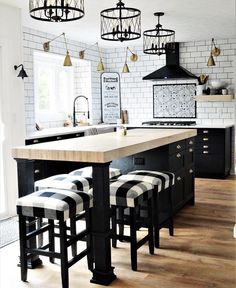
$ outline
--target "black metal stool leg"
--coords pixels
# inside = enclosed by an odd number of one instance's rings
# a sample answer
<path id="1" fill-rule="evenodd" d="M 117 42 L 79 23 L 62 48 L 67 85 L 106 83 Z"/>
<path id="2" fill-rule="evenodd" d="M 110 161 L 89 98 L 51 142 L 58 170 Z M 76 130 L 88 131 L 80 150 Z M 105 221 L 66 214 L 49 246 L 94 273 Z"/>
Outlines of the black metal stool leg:
<path id="1" fill-rule="evenodd" d="M 66 222 L 61 220 L 59 222 L 60 244 L 61 262 L 61 272 L 62 284 L 62 288 L 68 288 L 69 286 L 68 264 L 68 260 L 67 245 Z"/>
<path id="2" fill-rule="evenodd" d="M 119 225 L 118 223 L 119 231 L 119 236 L 123 236 L 124 234 L 124 209 L 123 207 L 119 207 L 118 209 L 118 213 Z M 121 242 L 124 240 L 120 240 Z"/>
<path id="3" fill-rule="evenodd" d="M 49 251 L 50 251 L 54 252 L 55 250 L 55 233 L 54 228 L 55 230 L 54 224 L 54 220 L 50 220 L 48 221 L 50 226 L 48 232 L 49 247 Z M 54 259 L 55 260 L 53 257 L 49 257 L 50 262 L 53 263 L 54 263 Z"/>
<path id="4" fill-rule="evenodd" d="M 174 228 L 173 213 L 174 213 L 173 208 L 173 189 L 171 188 L 169 188 L 169 192 L 170 206 L 170 217 L 169 230 L 169 234 L 170 236 L 174 236 Z"/>
<path id="5" fill-rule="evenodd" d="M 137 271 L 137 246 L 136 221 L 136 213 L 135 208 L 130 208 L 130 235 L 131 239 L 130 241 L 131 259 L 131 266 L 133 271 Z"/>
<path id="6" fill-rule="evenodd" d="M 153 212 L 154 220 L 153 218 L 154 226 L 154 244 L 155 248 L 159 248 L 160 246 L 160 237 L 159 216 L 160 211 L 159 204 L 159 196 L 158 191 L 154 191 L 153 204 Z"/>
<path id="7" fill-rule="evenodd" d="M 76 234 L 76 217 L 72 217 L 71 219 L 70 217 L 70 227 L 71 235 L 75 236 Z M 73 243 L 71 247 L 72 255 L 74 258 L 77 254 L 77 243 Z"/>
<path id="8" fill-rule="evenodd" d="M 27 255 L 25 251 L 27 243 L 26 238 L 26 217 L 21 215 L 19 215 L 19 230 L 20 248 L 20 254 L 21 272 L 21 280 L 25 282 L 27 281 Z"/>
<path id="9" fill-rule="evenodd" d="M 154 245 L 153 228 L 153 217 L 152 213 L 153 209 L 152 204 L 152 199 L 149 199 L 148 202 L 148 229 L 149 243 L 148 241 L 149 245 L 149 252 L 150 254 L 154 254 Z"/>

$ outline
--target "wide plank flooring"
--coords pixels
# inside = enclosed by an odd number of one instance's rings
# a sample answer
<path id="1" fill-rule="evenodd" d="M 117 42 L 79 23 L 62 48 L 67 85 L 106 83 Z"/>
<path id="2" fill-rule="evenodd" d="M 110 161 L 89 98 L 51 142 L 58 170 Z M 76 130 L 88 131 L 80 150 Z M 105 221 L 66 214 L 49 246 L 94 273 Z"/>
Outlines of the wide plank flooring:
<path id="1" fill-rule="evenodd" d="M 161 249 L 156 249 L 154 256 L 148 254 L 148 247 L 145 246 L 140 249 L 138 255 L 138 262 L 139 272 L 131 272 L 130 265 L 129 247 L 127 243 L 119 243 L 119 248 L 112 250 L 113 265 L 116 267 L 115 272 L 118 278 L 110 287 L 123 288 L 141 287 L 146 288 L 236 288 L 236 240 L 233 236 L 233 228 L 236 222 L 235 218 L 236 196 L 236 177 L 232 176 L 225 180 L 201 179 L 196 179 L 196 206 L 186 206 L 175 218 L 175 237 L 169 237 L 166 229 L 161 230 Z M 40 268 L 28 271 L 28 283 L 24 283 L 20 281 L 20 270 L 17 266 L 18 258 L 18 241 L 5 247 L 0 250 L 0 287 L 3 288 L 57 288 L 61 287 L 60 282 L 60 265 L 49 263 L 47 258 L 42 257 L 44 265 Z M 86 260 L 83 260 L 70 268 L 70 288 L 102 287 L 100 285 L 90 284 L 91 273 L 86 269 Z"/>

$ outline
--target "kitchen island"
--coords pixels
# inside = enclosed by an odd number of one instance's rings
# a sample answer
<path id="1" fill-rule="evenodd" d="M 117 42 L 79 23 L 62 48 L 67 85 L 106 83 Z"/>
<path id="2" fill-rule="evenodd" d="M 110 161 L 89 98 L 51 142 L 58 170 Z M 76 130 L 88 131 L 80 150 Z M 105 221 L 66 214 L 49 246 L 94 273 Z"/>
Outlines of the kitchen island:
<path id="1" fill-rule="evenodd" d="M 22 196 L 33 192 L 34 188 L 34 178 L 33 165 L 35 160 L 52 161 L 63 161 L 83 163 L 85 165 L 93 165 L 93 190 L 94 202 L 92 222 L 94 242 L 95 265 L 91 282 L 105 285 L 109 285 L 116 277 L 111 262 L 110 231 L 109 174 L 109 166 L 112 161 L 124 157 L 139 153 L 159 147 L 169 145 L 176 142 L 194 137 L 198 132 L 194 129 L 134 129 L 129 131 L 127 136 L 118 136 L 115 132 L 111 133 L 71 139 L 43 143 L 14 148 L 11 155 L 17 160 L 18 174 L 18 182 L 19 188 L 18 195 Z"/>

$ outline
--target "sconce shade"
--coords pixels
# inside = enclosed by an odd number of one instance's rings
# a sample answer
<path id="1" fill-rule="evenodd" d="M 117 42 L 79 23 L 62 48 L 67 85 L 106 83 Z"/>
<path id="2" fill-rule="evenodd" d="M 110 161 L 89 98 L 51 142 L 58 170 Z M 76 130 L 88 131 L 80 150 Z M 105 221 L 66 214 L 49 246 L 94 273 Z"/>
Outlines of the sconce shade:
<path id="1" fill-rule="evenodd" d="M 21 71 L 20 69 L 18 76 L 16 77 L 21 77 L 23 79 L 27 77 L 28 77 L 28 76 L 25 70 L 24 71 L 24 67 L 23 64 L 18 65 L 20 66 L 14 65 L 14 69 L 16 70 L 20 67 L 21 67 Z"/>
<path id="2" fill-rule="evenodd" d="M 84 0 L 69 0 L 71 1 L 65 0 L 29 0 L 29 6 L 30 16 L 35 19 L 38 20 L 52 22 L 66 22 L 70 21 L 77 20 L 83 17 L 85 13 L 84 10 Z"/>
<path id="3" fill-rule="evenodd" d="M 130 57 L 130 59 L 132 62 L 136 62 L 138 59 L 138 55 L 133 53 L 132 54 Z"/>
<path id="4" fill-rule="evenodd" d="M 102 72 L 106 70 L 105 69 L 104 65 L 102 61 L 102 60 L 101 58 L 99 64 L 98 62 L 97 70 L 98 72 Z"/>
<path id="5" fill-rule="evenodd" d="M 130 71 L 127 63 L 125 63 L 123 67 L 122 73 L 129 73 Z"/>
<path id="6" fill-rule="evenodd" d="M 213 53 L 211 53 L 208 59 L 207 66 L 215 66 L 215 62 L 213 57 L 212 54 Z"/>
<path id="7" fill-rule="evenodd" d="M 71 58 L 70 57 L 69 52 L 67 49 L 66 55 L 63 66 L 72 66 Z"/>
<path id="8" fill-rule="evenodd" d="M 122 41 L 120 42 L 131 40 L 135 40 L 141 38 L 141 11 L 135 8 L 131 8 L 125 7 L 125 4 L 120 0 L 119 1 L 114 8 L 109 8 L 104 10 L 100 12 L 101 18 L 101 37 L 103 40 L 114 41 Z"/>

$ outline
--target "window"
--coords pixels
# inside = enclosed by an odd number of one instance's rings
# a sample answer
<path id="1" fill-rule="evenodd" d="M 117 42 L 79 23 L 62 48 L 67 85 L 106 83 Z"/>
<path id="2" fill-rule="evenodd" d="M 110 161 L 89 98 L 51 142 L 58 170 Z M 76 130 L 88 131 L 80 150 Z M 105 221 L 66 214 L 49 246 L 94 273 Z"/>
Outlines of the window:
<path id="1" fill-rule="evenodd" d="M 72 59 L 73 65 L 72 67 L 63 67 L 64 56 L 48 53 L 34 52 L 34 75 L 35 109 L 35 119 L 41 123 L 57 121 L 63 121 L 67 118 L 69 114 L 72 115 L 73 105 L 73 101 L 75 97 L 82 94 L 89 98 L 91 95 L 91 75 L 90 62 L 84 60 Z"/>

